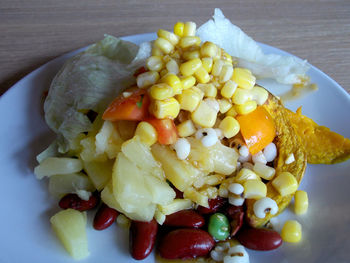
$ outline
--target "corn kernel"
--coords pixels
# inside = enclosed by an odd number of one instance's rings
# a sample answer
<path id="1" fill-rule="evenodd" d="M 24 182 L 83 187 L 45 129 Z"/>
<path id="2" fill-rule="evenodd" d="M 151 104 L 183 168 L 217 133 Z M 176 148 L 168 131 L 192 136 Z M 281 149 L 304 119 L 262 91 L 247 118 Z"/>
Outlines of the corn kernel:
<path id="1" fill-rule="evenodd" d="M 182 37 L 184 32 L 184 28 L 185 24 L 183 22 L 179 21 L 174 25 L 174 32 L 177 36 Z"/>
<path id="2" fill-rule="evenodd" d="M 187 137 L 193 135 L 196 131 L 196 129 L 192 121 L 191 120 L 187 120 L 177 125 L 177 130 L 180 137 Z"/>
<path id="3" fill-rule="evenodd" d="M 165 83 L 171 87 L 173 88 L 173 94 L 180 94 L 182 91 L 182 85 L 181 81 L 178 76 L 172 73 L 168 73 L 160 79 L 161 84 L 162 83 Z"/>
<path id="4" fill-rule="evenodd" d="M 168 54 L 174 50 L 174 46 L 167 40 L 163 38 L 158 38 L 154 41 L 154 45 L 160 49 L 163 53 Z"/>
<path id="5" fill-rule="evenodd" d="M 252 99 L 256 101 L 258 105 L 262 105 L 267 101 L 268 97 L 268 91 L 263 88 L 258 86 L 254 86 L 252 90 L 251 91 L 252 95 Z"/>
<path id="6" fill-rule="evenodd" d="M 174 98 L 168 98 L 170 99 L 160 100 L 154 100 L 151 102 L 150 109 L 150 113 L 152 114 L 159 119 L 169 118 L 173 119 L 176 118 L 179 113 L 180 109 L 180 106 L 178 101 Z"/>
<path id="7" fill-rule="evenodd" d="M 260 180 L 260 178 L 256 173 L 251 170 L 246 168 L 242 168 L 238 173 L 235 178 L 235 180 L 236 182 L 241 184 L 246 181 L 249 180 Z"/>
<path id="8" fill-rule="evenodd" d="M 233 106 L 235 110 L 238 114 L 244 115 L 254 111 L 257 107 L 257 103 L 254 101 L 249 101 L 241 105 L 237 104 Z"/>
<path id="9" fill-rule="evenodd" d="M 188 76 L 186 77 L 181 77 L 182 89 L 185 90 L 191 88 L 195 85 L 196 81 L 196 79 L 192 76 Z"/>
<path id="10" fill-rule="evenodd" d="M 225 65 L 225 62 L 223 60 L 219 59 L 215 60 L 214 59 L 213 69 L 212 67 L 212 72 L 211 72 L 213 76 L 220 76 L 220 74 L 224 65 Z"/>
<path id="11" fill-rule="evenodd" d="M 209 207 L 208 201 L 208 197 L 205 195 L 197 191 L 192 187 L 188 187 L 184 192 L 184 198 L 188 199 L 194 202 L 195 203 L 205 207 Z"/>
<path id="12" fill-rule="evenodd" d="M 136 83 L 137 81 L 137 86 L 140 88 L 146 88 L 154 84 L 159 80 L 159 76 L 158 72 L 154 71 L 149 71 L 144 73 L 143 73 L 137 76 Z"/>
<path id="13" fill-rule="evenodd" d="M 157 71 L 157 72 L 161 71 L 164 65 L 164 64 L 161 57 L 159 56 L 152 56 L 147 59 L 146 64 L 147 68 L 151 71 Z"/>
<path id="14" fill-rule="evenodd" d="M 219 109 L 220 113 L 225 113 L 229 111 L 231 109 L 232 105 L 227 99 L 219 99 L 218 101 L 219 105 Z"/>
<path id="15" fill-rule="evenodd" d="M 206 41 L 208 42 L 203 43 L 200 50 L 202 58 L 203 57 L 207 57 L 214 58 L 217 53 L 218 48 L 216 44 Z"/>
<path id="16" fill-rule="evenodd" d="M 230 116 L 234 117 L 238 115 L 238 114 L 234 108 L 235 107 L 231 107 L 226 113 L 226 116 Z"/>
<path id="17" fill-rule="evenodd" d="M 267 188 L 265 183 L 260 180 L 248 180 L 243 183 L 244 190 L 244 197 L 247 199 L 254 199 L 256 200 L 266 197 L 267 192 Z"/>
<path id="18" fill-rule="evenodd" d="M 266 165 L 260 162 L 256 162 L 253 169 L 260 177 L 266 180 L 270 180 L 274 177 L 275 173 L 275 169 L 272 167 Z"/>
<path id="19" fill-rule="evenodd" d="M 231 80 L 228 80 L 224 85 L 221 90 L 221 95 L 225 98 L 230 99 L 232 97 L 236 90 L 237 86 L 237 84 Z"/>
<path id="20" fill-rule="evenodd" d="M 213 65 L 213 59 L 209 57 L 205 57 L 201 59 L 202 61 L 202 65 L 208 73 L 210 73 L 212 69 Z"/>
<path id="21" fill-rule="evenodd" d="M 151 53 L 152 56 L 160 56 L 160 57 L 164 55 L 160 48 L 159 48 L 155 46 L 153 46 Z"/>
<path id="22" fill-rule="evenodd" d="M 135 131 L 135 135 L 139 136 L 141 141 L 144 143 L 145 143 L 150 146 L 157 142 L 157 138 L 158 138 L 157 132 L 153 126 L 150 123 L 142 121 L 137 126 Z"/>
<path id="23" fill-rule="evenodd" d="M 232 65 L 223 65 L 223 66 L 220 73 L 219 78 L 219 82 L 222 83 L 223 83 L 229 80 L 231 77 L 233 73 L 233 69 Z"/>
<path id="24" fill-rule="evenodd" d="M 252 99 L 253 97 L 251 91 L 243 89 L 238 87 L 235 91 L 232 97 L 232 100 L 234 104 L 243 104 Z"/>
<path id="25" fill-rule="evenodd" d="M 216 121 L 217 113 L 217 112 L 204 101 L 202 101 L 198 104 L 200 105 L 192 112 L 191 117 L 194 123 L 206 128 L 208 128 L 213 127 Z"/>
<path id="26" fill-rule="evenodd" d="M 180 108 L 184 110 L 186 110 L 192 112 L 196 109 L 200 102 L 203 98 L 204 97 L 204 93 L 199 89 L 195 87 L 189 89 L 183 90 L 183 92 L 177 96 L 177 98 L 180 104 Z"/>
<path id="27" fill-rule="evenodd" d="M 297 190 L 294 196 L 294 212 L 299 215 L 307 213 L 309 201 L 308 203 L 308 197 L 307 192 L 301 190 Z"/>
<path id="28" fill-rule="evenodd" d="M 199 37 L 195 36 L 184 36 L 186 37 L 182 37 L 179 42 L 179 46 L 183 49 L 184 49 L 188 48 L 192 46 L 199 46 L 201 41 Z"/>
<path id="29" fill-rule="evenodd" d="M 169 60 L 166 64 L 166 69 L 167 69 L 169 73 L 171 73 L 175 74 L 175 75 L 179 73 L 179 67 L 177 63 L 174 59 Z"/>
<path id="30" fill-rule="evenodd" d="M 190 36 L 195 36 L 196 32 L 196 24 L 193 22 L 186 22 L 184 25 L 183 33 L 183 37 Z"/>
<path id="31" fill-rule="evenodd" d="M 256 79 L 255 76 L 253 76 L 250 70 L 243 68 L 235 68 L 231 79 L 237 83 L 240 88 L 247 89 L 249 90 L 253 88 L 255 84 Z"/>
<path id="32" fill-rule="evenodd" d="M 298 183 L 294 176 L 291 173 L 287 172 L 283 172 L 277 175 L 277 176 L 272 182 L 273 187 L 279 192 L 281 196 L 285 196 L 291 194 L 292 194 L 296 191 L 298 187 Z"/>
<path id="33" fill-rule="evenodd" d="M 232 63 L 232 56 L 228 54 L 228 53 L 223 50 L 222 49 L 222 53 L 221 58 L 225 61 L 230 63 L 231 65 Z"/>
<path id="34" fill-rule="evenodd" d="M 222 55 L 221 57 L 222 53 L 222 49 L 218 47 L 216 55 L 213 57 L 214 60 L 219 59 L 221 59 Z M 224 59 L 223 61 L 225 62 Z"/>
<path id="35" fill-rule="evenodd" d="M 162 100 L 170 98 L 174 96 L 174 93 L 173 88 L 168 85 L 164 83 L 159 83 L 152 86 L 149 91 L 151 98 L 155 99 L 156 100 Z"/>
<path id="36" fill-rule="evenodd" d="M 198 57 L 197 59 L 193 59 L 181 64 L 180 69 L 181 74 L 184 76 L 189 76 L 194 74 L 202 65 L 202 63 L 200 59 Z"/>
<path id="37" fill-rule="evenodd" d="M 164 38 L 165 39 L 171 43 L 171 44 L 175 46 L 179 41 L 179 37 L 173 33 L 162 29 L 159 29 L 157 33 L 158 37 Z"/>
<path id="38" fill-rule="evenodd" d="M 298 222 L 295 220 L 287 220 L 284 225 L 281 231 L 281 236 L 283 240 L 283 241 L 287 242 L 296 243 L 300 241 L 302 237 L 302 227 L 299 222 Z"/>
<path id="39" fill-rule="evenodd" d="M 210 83 L 208 84 L 198 84 L 197 87 L 204 92 L 204 96 L 207 97 L 211 97 L 215 98 L 217 94 L 217 89 Z"/>
<path id="40" fill-rule="evenodd" d="M 199 68 L 194 74 L 194 75 L 199 83 L 208 83 L 210 81 L 210 77 L 208 73 L 203 66 Z M 215 89 L 215 90 L 217 89 L 213 86 Z"/>
<path id="41" fill-rule="evenodd" d="M 219 127 L 223 133 L 223 135 L 227 138 L 231 138 L 236 135 L 239 131 L 240 130 L 240 126 L 237 120 L 230 116 L 227 116 L 220 122 Z"/>
<path id="42" fill-rule="evenodd" d="M 189 51 L 185 51 L 182 56 L 185 60 L 189 60 L 197 58 L 200 58 L 200 55 L 199 50 L 187 50 Z"/>

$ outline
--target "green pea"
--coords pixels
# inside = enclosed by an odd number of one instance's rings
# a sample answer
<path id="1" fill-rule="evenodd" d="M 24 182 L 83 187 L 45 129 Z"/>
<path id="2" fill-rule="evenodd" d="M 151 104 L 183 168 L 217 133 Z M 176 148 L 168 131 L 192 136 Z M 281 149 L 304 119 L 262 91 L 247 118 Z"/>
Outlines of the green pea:
<path id="1" fill-rule="evenodd" d="M 208 227 L 208 231 L 212 237 L 213 237 L 217 240 L 226 240 L 228 237 L 230 233 L 230 226 L 229 222 L 227 218 L 224 214 L 220 213 L 215 213 L 210 217 Z"/>

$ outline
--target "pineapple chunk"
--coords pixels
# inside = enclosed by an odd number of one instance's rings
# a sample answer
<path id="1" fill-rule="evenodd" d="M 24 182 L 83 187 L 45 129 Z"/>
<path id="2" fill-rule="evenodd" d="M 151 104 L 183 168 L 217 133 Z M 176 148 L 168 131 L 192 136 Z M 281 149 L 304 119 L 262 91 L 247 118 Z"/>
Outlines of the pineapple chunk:
<path id="1" fill-rule="evenodd" d="M 174 199 L 170 204 L 166 205 L 158 205 L 158 208 L 159 212 L 165 215 L 173 214 L 174 213 L 183 210 L 187 209 L 191 209 L 193 206 L 193 204 L 191 200 L 185 199 Z"/>
<path id="2" fill-rule="evenodd" d="M 102 190 L 110 179 L 111 179 L 112 174 L 112 170 L 114 162 L 114 160 L 108 160 L 104 162 L 89 161 L 91 162 L 89 162 L 83 161 L 83 166 L 85 171 L 95 186 L 97 190 Z"/>
<path id="3" fill-rule="evenodd" d="M 113 189 L 112 180 L 109 181 L 101 193 L 101 199 L 104 203 L 110 207 L 115 209 L 129 218 L 133 220 L 142 221 L 148 221 L 152 220 L 153 217 L 156 209 L 156 205 L 155 204 L 151 204 L 147 206 L 141 207 L 136 211 L 134 212 L 128 212 L 124 211 L 118 201 L 116 199 L 113 193 Z"/>
<path id="4" fill-rule="evenodd" d="M 72 173 L 74 174 L 58 175 L 54 175 L 50 177 L 49 182 L 49 190 L 50 194 L 56 197 L 60 198 L 64 195 L 68 193 L 74 193 L 78 190 L 85 190 L 91 192 L 95 190 L 96 189 L 94 185 L 92 183 L 88 176 L 87 176 L 82 173 Z"/>
<path id="5" fill-rule="evenodd" d="M 122 147 L 122 151 L 127 158 L 148 174 L 152 174 L 160 179 L 165 180 L 163 171 L 160 166 L 160 165 L 154 158 L 148 145 L 144 143 L 140 140 L 139 136 L 134 136 L 133 138 L 123 143 Z"/>
<path id="6" fill-rule="evenodd" d="M 191 164 L 205 173 L 208 174 L 214 171 L 214 163 L 211 157 L 209 149 L 203 145 L 201 141 L 191 137 L 187 138 L 187 139 L 191 145 L 191 150 L 188 159 Z"/>
<path id="7" fill-rule="evenodd" d="M 152 152 L 155 158 L 160 162 L 165 173 L 165 177 L 178 189 L 183 192 L 187 187 L 192 185 L 195 180 L 202 175 L 201 171 L 192 166 L 189 162 L 178 159 L 175 152 L 170 149 L 169 147 L 157 144 L 152 145 Z"/>
<path id="8" fill-rule="evenodd" d="M 59 239 L 62 243 L 65 248 L 71 256 L 75 259 L 84 259 L 89 255 L 87 238 L 86 233 L 86 214 L 73 209 L 66 209 L 68 210 L 63 210 L 51 217 L 50 221 L 53 229 Z"/>
<path id="9" fill-rule="evenodd" d="M 173 201 L 176 195 L 175 191 L 172 189 L 166 181 L 162 181 L 157 178 L 153 176 L 146 176 L 144 177 L 146 185 L 151 193 L 153 198 L 152 202 L 158 204 L 164 205 L 168 204 Z"/>
<path id="10" fill-rule="evenodd" d="M 104 153 L 98 153 L 96 150 L 95 138 L 94 136 L 90 136 L 80 141 L 80 143 L 82 146 L 82 150 L 80 153 L 80 158 L 84 161 L 106 161 L 107 159 L 107 155 Z"/>
<path id="11" fill-rule="evenodd" d="M 188 199 L 199 205 L 209 208 L 208 197 L 208 196 L 197 191 L 192 187 L 188 187 L 184 192 L 184 198 Z"/>
<path id="12" fill-rule="evenodd" d="M 110 121 L 105 121 L 102 127 L 98 133 L 95 138 L 96 152 L 98 154 L 106 153 L 109 159 L 114 159 L 117 155 L 121 150 L 121 146 L 123 142 L 117 130 L 113 124 L 114 123 L 108 122 Z"/>
<path id="13" fill-rule="evenodd" d="M 36 175 L 37 179 L 41 179 L 46 176 L 51 176 L 57 174 L 68 174 L 78 172 L 82 170 L 82 164 L 81 160 L 73 158 L 59 157 L 48 157 L 39 164 L 39 165 L 35 167 L 34 172 Z"/>
<path id="14" fill-rule="evenodd" d="M 229 175 L 233 173 L 236 169 L 237 161 L 239 156 L 235 149 L 233 148 L 227 147 L 219 142 L 214 145 L 210 147 L 208 147 L 210 151 L 211 158 L 209 159 L 212 159 L 214 163 L 214 171 L 217 173 L 225 175 Z"/>

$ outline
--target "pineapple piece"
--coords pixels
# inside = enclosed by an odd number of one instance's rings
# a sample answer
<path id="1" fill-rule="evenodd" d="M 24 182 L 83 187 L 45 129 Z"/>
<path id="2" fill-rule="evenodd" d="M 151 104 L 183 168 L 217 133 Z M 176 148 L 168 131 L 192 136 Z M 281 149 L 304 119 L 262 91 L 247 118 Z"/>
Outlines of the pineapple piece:
<path id="1" fill-rule="evenodd" d="M 107 160 L 107 155 L 104 153 L 100 153 L 96 152 L 95 136 L 90 136 L 80 141 L 80 143 L 82 146 L 82 150 L 80 153 L 80 158 L 84 161 L 102 161 L 102 162 Z"/>
<path id="2" fill-rule="evenodd" d="M 208 147 L 210 151 L 211 158 L 209 159 L 212 159 L 214 163 L 214 171 L 217 173 L 225 175 L 230 175 L 236 170 L 237 162 L 239 155 L 234 148 L 231 148 L 224 145 L 219 142 L 214 145 L 210 147 Z"/>
<path id="3" fill-rule="evenodd" d="M 187 209 L 191 209 L 193 206 L 193 204 L 191 200 L 185 199 L 174 199 L 170 204 L 164 205 L 158 205 L 158 208 L 159 212 L 165 215 L 173 214 L 174 213 L 183 210 Z"/>
<path id="4" fill-rule="evenodd" d="M 59 239 L 62 243 L 65 248 L 71 256 L 75 259 L 82 259 L 86 258 L 89 254 L 88 248 L 88 244 L 86 232 L 86 214 L 73 209 L 67 209 L 59 212 L 51 217 L 50 221 L 53 229 Z"/>
<path id="5" fill-rule="evenodd" d="M 209 208 L 208 198 L 209 197 L 204 194 L 199 192 L 192 187 L 188 187 L 184 192 L 184 198 L 188 199 L 192 201 L 197 204 L 207 208 Z"/>
<path id="6" fill-rule="evenodd" d="M 151 203 L 153 198 L 151 193 L 146 186 L 144 177 L 146 176 L 146 173 L 127 158 L 123 153 L 119 153 L 113 168 L 112 178 L 113 186 L 113 192 L 116 199 L 124 210 L 128 212 L 135 212 L 143 206 L 147 206 Z"/>
<path id="7" fill-rule="evenodd" d="M 81 171 L 83 167 L 82 164 L 81 160 L 73 158 L 59 157 L 49 157 L 44 160 L 37 166 L 35 167 L 34 172 L 37 178 L 37 179 L 41 179 L 46 176 L 48 177 L 53 175 L 60 174 L 68 174 L 77 172 Z"/>
<path id="8" fill-rule="evenodd" d="M 201 171 L 192 166 L 189 162 L 182 160 L 178 160 L 176 153 L 169 148 L 169 147 L 157 144 L 154 144 L 151 149 L 154 156 L 162 165 L 162 167 L 165 173 L 165 177 L 178 189 L 183 192 L 187 187 L 192 185 L 195 180 L 202 175 Z"/>
<path id="9" fill-rule="evenodd" d="M 102 126 L 102 127 L 98 133 L 95 137 L 96 153 L 99 154 L 106 153 L 109 159 L 114 159 L 117 155 L 121 150 L 121 146 L 123 142 L 115 126 L 111 122 L 107 121 L 105 121 Z"/>
<path id="10" fill-rule="evenodd" d="M 89 178 L 89 177 L 82 173 L 71 173 L 73 174 L 59 175 L 54 175 L 49 178 L 49 193 L 53 196 L 60 198 L 64 196 L 65 194 L 70 193 L 74 193 L 78 190 L 85 190 L 91 192 L 92 192 L 96 189 L 95 187 Z"/>
<path id="11" fill-rule="evenodd" d="M 101 194 L 101 199 L 105 204 L 114 209 L 115 209 L 129 218 L 133 220 L 142 221 L 148 221 L 152 220 L 153 217 L 156 209 L 156 205 L 155 204 L 151 204 L 147 206 L 141 207 L 136 211 L 134 212 L 127 212 L 123 209 L 122 208 L 120 204 L 116 199 L 113 192 L 113 187 L 112 180 L 110 180 L 102 191 Z"/>
<path id="12" fill-rule="evenodd" d="M 144 177 L 146 185 L 148 189 L 151 193 L 153 198 L 152 202 L 156 204 L 158 204 L 165 205 L 171 203 L 174 199 L 176 195 L 175 191 L 169 185 L 166 181 L 162 181 L 157 178 L 153 176 L 149 175 Z"/>
<path id="13" fill-rule="evenodd" d="M 189 162 L 195 167 L 199 169 L 205 173 L 206 174 L 208 174 L 214 171 L 214 162 L 212 158 L 211 157 L 209 149 L 203 145 L 201 141 L 191 137 L 187 138 L 187 139 L 191 145 L 191 149 L 190 153 L 188 157 Z"/>
<path id="14" fill-rule="evenodd" d="M 104 162 L 91 161 L 87 162 L 88 161 L 83 161 L 83 166 L 85 171 L 92 182 L 95 186 L 98 191 L 102 190 L 110 179 L 111 179 L 112 175 L 112 170 L 114 162 L 114 160 L 108 160 Z"/>
<path id="15" fill-rule="evenodd" d="M 124 154 L 128 159 L 134 163 L 145 172 L 165 181 L 164 174 L 163 170 L 161 169 L 160 165 L 154 158 L 152 154 L 149 146 L 140 140 L 139 136 L 134 136 L 133 138 L 123 143 L 121 149 Z"/>

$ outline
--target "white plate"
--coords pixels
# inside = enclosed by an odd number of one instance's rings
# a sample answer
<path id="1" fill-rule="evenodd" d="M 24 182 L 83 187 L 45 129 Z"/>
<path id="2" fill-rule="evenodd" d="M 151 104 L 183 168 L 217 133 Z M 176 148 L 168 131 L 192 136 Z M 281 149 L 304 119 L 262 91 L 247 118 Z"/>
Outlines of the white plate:
<path id="1" fill-rule="evenodd" d="M 42 92 L 48 88 L 52 79 L 65 60 L 79 51 L 75 51 L 54 60 L 42 66 L 21 80 L 3 95 L 0 100 L 0 109 L 2 120 L 0 131 L 0 163 L 2 186 L 0 201 L 1 212 L 0 225 L 0 262 L 73 262 L 54 235 L 50 227 L 49 219 L 58 209 L 56 202 L 47 194 L 47 181 L 37 181 L 32 171 L 36 164 L 35 156 L 44 149 L 54 138 L 43 120 L 41 101 Z M 345 262 L 349 262 L 350 240 L 350 201 L 349 197 L 350 175 L 350 161 L 335 165 L 309 165 L 300 188 L 309 191 L 310 207 L 307 215 L 298 217 L 287 211 L 282 218 L 297 218 L 303 226 L 303 241 L 298 244 L 284 243 L 279 249 L 269 252 L 261 252 L 249 251 L 251 263 L 280 262 Z M 334 81 L 313 66 L 308 73 L 311 77 L 313 82 L 318 84 L 319 90 L 315 93 L 299 100 L 286 104 L 294 111 L 299 105 L 303 105 L 303 113 L 312 118 L 320 124 L 330 127 L 335 131 L 350 138 L 349 114 L 350 110 L 350 96 Z M 104 231 L 93 231 L 90 217 L 88 224 L 88 236 L 91 255 L 85 262 L 134 262 L 128 251 L 128 233 L 115 225 Z M 125 39 L 137 43 L 155 38 L 155 34 L 143 34 L 125 37 Z M 261 44 L 265 53 L 287 54 L 272 47 Z M 267 88 L 276 88 L 271 82 L 264 82 Z M 149 257 L 145 262 L 154 262 L 153 257 Z"/>

